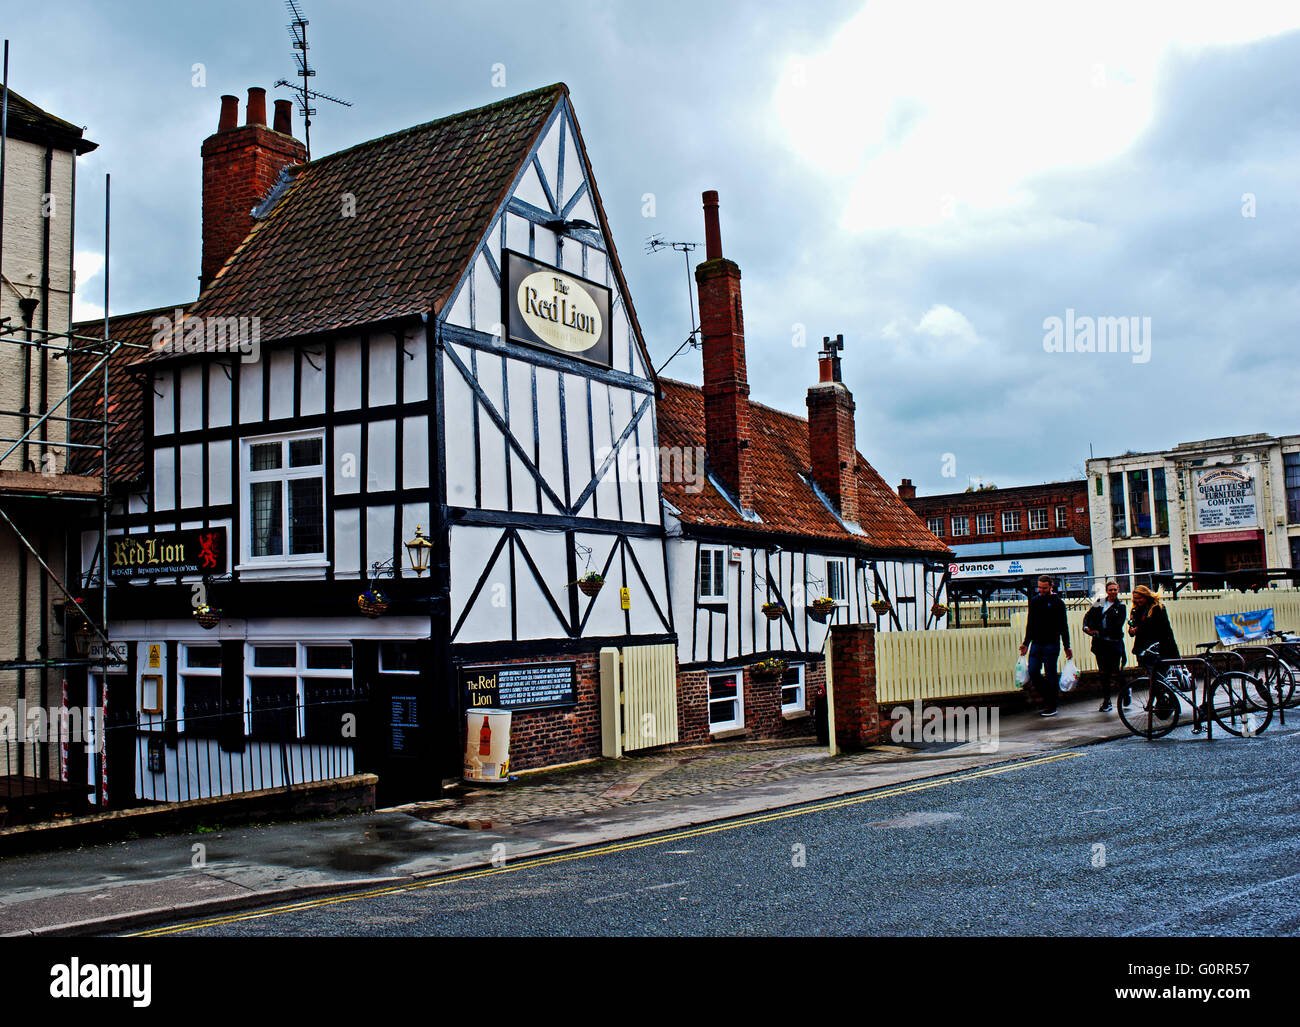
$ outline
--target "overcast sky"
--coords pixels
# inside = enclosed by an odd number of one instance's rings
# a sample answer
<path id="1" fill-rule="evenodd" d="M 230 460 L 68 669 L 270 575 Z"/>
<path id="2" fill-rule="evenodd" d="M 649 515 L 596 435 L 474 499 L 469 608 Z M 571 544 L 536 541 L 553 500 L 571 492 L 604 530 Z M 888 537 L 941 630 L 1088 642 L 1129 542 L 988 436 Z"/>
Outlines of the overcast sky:
<path id="1" fill-rule="evenodd" d="M 1300 315 L 1300 3 L 1287 2 L 926 2 L 922 0 L 816 0 L 806 5 L 678 2 L 353 3 L 305 0 L 316 88 L 353 101 L 351 109 L 321 102 L 311 138 L 315 155 L 559 80 L 568 83 L 646 340 L 660 365 L 690 331 L 684 258 L 674 252 L 645 253 L 647 237 L 703 242 L 700 191 L 720 190 L 724 252 L 742 266 L 751 398 L 801 414 L 823 335 L 844 334 L 844 375 L 857 400 L 858 447 L 891 484 L 910 476 L 923 494 L 959 490 L 976 478 L 1006 486 L 1077 477 L 1086 458 L 1248 432 L 1295 433 Z M 78 316 L 100 312 L 103 174 L 113 174 L 113 313 L 191 300 L 196 292 L 200 250 L 200 142 L 215 130 L 221 93 L 239 94 L 293 75 L 286 14 L 280 1 L 5 3 L 13 89 L 78 125 L 101 147 L 78 164 Z M 1070 309 L 1080 319 L 1136 317 L 1145 353 L 1047 352 L 1044 336 Z M 699 353 L 686 351 L 666 369 L 669 376 L 699 381 Z M 494 66 L 504 65 L 505 89 L 493 85 Z"/>

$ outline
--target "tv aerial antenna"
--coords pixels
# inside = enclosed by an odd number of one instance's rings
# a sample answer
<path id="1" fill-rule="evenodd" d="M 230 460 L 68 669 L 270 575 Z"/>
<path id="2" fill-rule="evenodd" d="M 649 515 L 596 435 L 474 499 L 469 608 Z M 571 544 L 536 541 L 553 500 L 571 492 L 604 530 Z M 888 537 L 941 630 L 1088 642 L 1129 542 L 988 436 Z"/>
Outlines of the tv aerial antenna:
<path id="1" fill-rule="evenodd" d="M 653 235 L 646 240 L 645 251 L 648 255 L 667 248 L 682 253 L 686 264 L 688 300 L 691 314 L 690 323 L 692 327 L 686 339 L 668 359 L 655 371 L 657 375 L 686 347 L 699 348 L 700 343 L 698 339 L 699 327 L 696 321 L 693 292 L 691 286 L 690 254 L 699 247 L 695 242 L 674 242 L 666 241 L 659 235 Z"/>
<path id="2" fill-rule="evenodd" d="M 316 71 L 310 66 L 307 53 L 309 46 L 307 39 L 307 28 L 309 24 L 296 0 L 285 0 L 285 5 L 292 18 L 291 23 L 287 26 L 291 37 L 295 61 L 297 65 L 296 74 L 301 80 L 300 84 L 281 79 L 275 83 L 276 87 L 288 87 L 296 94 L 299 110 L 304 120 L 304 141 L 309 161 L 311 154 L 310 137 L 311 117 L 317 113 L 317 108 L 311 105 L 313 100 L 322 99 L 347 107 L 352 106 L 351 102 L 331 95 L 308 88 L 308 80 L 316 75 Z"/>

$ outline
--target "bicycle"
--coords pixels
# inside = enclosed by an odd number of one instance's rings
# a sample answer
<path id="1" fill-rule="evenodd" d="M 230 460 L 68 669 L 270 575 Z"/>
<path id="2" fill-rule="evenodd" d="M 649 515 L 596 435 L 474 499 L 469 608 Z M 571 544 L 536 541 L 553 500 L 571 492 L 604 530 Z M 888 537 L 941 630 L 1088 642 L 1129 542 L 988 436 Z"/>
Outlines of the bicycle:
<path id="1" fill-rule="evenodd" d="M 1183 657 L 1167 660 L 1158 659 L 1158 646 L 1152 645 L 1138 657 L 1149 666 L 1148 695 L 1142 704 L 1119 705 L 1120 718 L 1130 732 L 1150 740 L 1167 735 L 1177 727 L 1181 717 L 1183 699 L 1191 706 L 1193 734 L 1200 734 L 1203 724 L 1207 729 L 1207 739 L 1213 739 L 1212 723 L 1235 736 L 1252 736 L 1266 729 L 1272 718 L 1273 705 L 1268 687 L 1243 670 L 1220 670 L 1206 657 Z M 1197 669 L 1203 670 L 1204 684 L 1199 703 L 1197 699 Z"/>

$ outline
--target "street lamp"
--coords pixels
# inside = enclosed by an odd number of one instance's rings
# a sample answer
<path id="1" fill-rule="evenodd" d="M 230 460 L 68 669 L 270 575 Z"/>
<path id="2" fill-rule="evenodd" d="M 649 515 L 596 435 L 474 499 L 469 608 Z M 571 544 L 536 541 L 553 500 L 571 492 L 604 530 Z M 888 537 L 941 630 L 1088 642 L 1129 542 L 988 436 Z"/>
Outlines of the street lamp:
<path id="1" fill-rule="evenodd" d="M 421 526 L 417 525 L 415 536 L 412 540 L 405 543 L 412 570 L 420 577 L 428 570 L 430 555 L 433 544 L 423 532 Z"/>

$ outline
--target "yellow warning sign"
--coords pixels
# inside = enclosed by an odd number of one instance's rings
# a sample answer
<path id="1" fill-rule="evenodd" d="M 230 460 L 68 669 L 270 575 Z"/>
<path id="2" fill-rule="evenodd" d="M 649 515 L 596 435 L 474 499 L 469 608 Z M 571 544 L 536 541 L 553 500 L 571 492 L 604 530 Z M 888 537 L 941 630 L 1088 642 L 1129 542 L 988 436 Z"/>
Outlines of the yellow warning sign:
<path id="1" fill-rule="evenodd" d="M 625 587 L 620 589 L 621 607 L 624 610 L 630 610 L 630 592 L 629 588 Z"/>
<path id="2" fill-rule="evenodd" d="M 152 669 L 161 667 L 161 644 L 151 643 L 148 647 L 148 661 L 147 666 Z"/>

